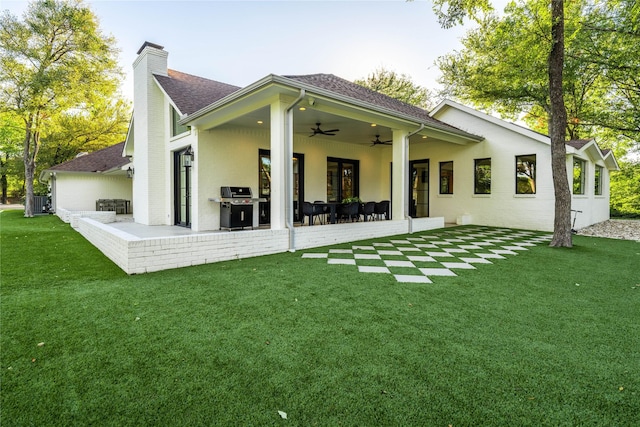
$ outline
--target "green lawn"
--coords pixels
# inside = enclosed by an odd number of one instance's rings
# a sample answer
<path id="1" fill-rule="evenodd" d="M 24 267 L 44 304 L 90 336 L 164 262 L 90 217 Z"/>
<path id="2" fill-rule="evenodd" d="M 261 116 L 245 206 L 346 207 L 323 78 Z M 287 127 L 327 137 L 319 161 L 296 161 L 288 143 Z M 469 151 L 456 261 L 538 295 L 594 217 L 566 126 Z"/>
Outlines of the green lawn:
<path id="1" fill-rule="evenodd" d="M 432 284 L 397 283 L 390 274 L 359 274 L 354 266 L 330 265 L 323 259 L 301 259 L 301 253 L 289 253 L 135 276 L 127 276 L 71 228 L 50 215 L 26 220 L 18 210 L 1 212 L 1 426 L 111 425 L 116 426 L 170 425 L 421 426 L 640 426 L 640 243 L 574 236 L 574 249 L 552 249 L 540 244 L 521 254 L 450 277 L 437 277 Z"/>

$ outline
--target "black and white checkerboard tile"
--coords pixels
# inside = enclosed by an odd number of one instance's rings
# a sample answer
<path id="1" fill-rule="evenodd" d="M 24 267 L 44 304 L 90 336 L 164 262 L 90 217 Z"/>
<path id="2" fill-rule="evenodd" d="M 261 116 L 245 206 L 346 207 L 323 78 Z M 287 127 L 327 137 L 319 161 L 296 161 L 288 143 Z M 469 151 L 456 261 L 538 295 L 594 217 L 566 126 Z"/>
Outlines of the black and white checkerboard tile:
<path id="1" fill-rule="evenodd" d="M 302 258 L 326 259 L 329 265 L 355 265 L 361 273 L 375 273 L 392 274 L 398 282 L 411 283 L 432 283 L 432 278 L 439 276 L 456 276 L 455 270 L 461 269 L 474 270 L 478 264 L 492 264 L 494 260 L 516 255 L 529 247 L 548 242 L 553 236 L 547 233 L 477 226 L 447 229 L 420 234 L 400 240 L 381 241 L 368 245 L 355 245 L 348 249 L 330 249 L 328 253 L 303 253 Z"/>

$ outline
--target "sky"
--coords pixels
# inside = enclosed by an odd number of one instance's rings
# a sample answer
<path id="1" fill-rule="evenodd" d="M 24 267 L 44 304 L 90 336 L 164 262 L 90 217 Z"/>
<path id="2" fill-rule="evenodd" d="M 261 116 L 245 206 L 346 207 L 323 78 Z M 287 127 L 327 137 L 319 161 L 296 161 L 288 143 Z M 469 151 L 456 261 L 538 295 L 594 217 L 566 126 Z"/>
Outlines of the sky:
<path id="1" fill-rule="evenodd" d="M 442 29 L 437 22 L 430 1 L 407 1 L 401 0 L 371 1 L 360 0 L 342 1 L 270 1 L 222 1 L 212 0 L 190 1 L 167 1 L 85 0 L 97 16 L 103 33 L 114 36 L 120 51 L 119 62 L 127 76 L 122 84 L 121 93 L 131 101 L 133 95 L 132 66 L 139 48 L 146 41 L 162 45 L 168 53 L 169 68 L 183 72 L 239 86 L 246 86 L 270 74 L 289 75 L 331 73 L 351 81 L 366 77 L 381 67 L 409 76 L 415 84 L 432 89 L 438 89 L 437 79 L 440 74 L 435 62 L 438 57 L 461 48 L 460 39 L 469 27 Z M 21 16 L 29 2 L 0 0 L 0 11 L 8 10 L 14 15 Z"/>

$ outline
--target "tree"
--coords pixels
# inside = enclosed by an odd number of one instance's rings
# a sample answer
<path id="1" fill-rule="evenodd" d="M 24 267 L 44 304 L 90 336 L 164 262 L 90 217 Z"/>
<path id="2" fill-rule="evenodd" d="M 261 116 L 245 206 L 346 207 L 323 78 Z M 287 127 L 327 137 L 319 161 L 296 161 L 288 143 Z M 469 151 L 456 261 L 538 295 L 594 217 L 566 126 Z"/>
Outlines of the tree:
<path id="1" fill-rule="evenodd" d="M 414 105 L 427 110 L 433 108 L 431 101 L 433 97 L 429 90 L 414 83 L 410 77 L 404 74 L 398 74 L 394 71 L 387 70 L 382 67 L 376 70 L 365 79 L 356 79 L 354 83 L 384 94 L 409 104 Z"/>
<path id="2" fill-rule="evenodd" d="M 497 77 L 496 69 L 508 71 L 500 76 L 507 84 L 492 88 L 492 83 L 482 82 L 491 89 L 477 91 L 486 94 L 483 101 L 488 104 L 498 103 L 513 113 L 517 107 L 528 103 L 531 111 L 545 111 L 547 115 L 548 131 L 551 141 L 551 155 L 555 200 L 554 234 L 550 245 L 556 247 L 572 247 L 570 211 L 571 197 L 566 168 L 567 111 L 564 100 L 565 93 L 564 72 L 571 72 L 584 78 L 585 84 L 577 86 L 574 101 L 583 100 L 583 90 L 596 78 L 590 69 L 583 70 L 566 66 L 565 59 L 565 13 L 563 0 L 529 0 L 523 8 L 511 3 L 506 12 L 514 12 L 515 19 L 508 18 L 503 22 L 490 14 L 478 20 L 481 26 L 469 42 L 489 50 L 493 54 L 475 63 L 474 52 L 466 52 L 463 58 L 473 64 L 467 68 L 468 63 L 452 58 L 444 65 L 449 67 L 448 78 L 455 80 L 454 73 L 462 73 L 476 82 L 472 87 L 479 88 L 479 79 L 488 74 Z M 443 21 L 451 23 L 460 22 L 465 15 L 488 10 L 487 0 L 433 0 Z M 484 43 L 487 27 L 496 30 L 492 43 Z M 541 72 L 541 64 L 546 64 L 546 77 Z M 582 4 L 581 0 L 570 3 L 571 7 Z M 522 19 L 529 11 L 532 19 Z M 442 11 L 444 4 L 449 6 L 447 13 Z M 519 49 L 511 49 L 514 43 Z M 476 65 L 481 67 L 470 72 Z M 483 68 L 489 72 L 482 74 Z"/>
<path id="3" fill-rule="evenodd" d="M 1 198 L 1 203 L 5 204 L 8 203 L 8 187 L 9 189 L 8 177 L 14 170 L 20 154 L 20 150 L 23 134 L 19 119 L 11 114 L 7 113 L 0 113 L 0 176 Z"/>
<path id="4" fill-rule="evenodd" d="M 114 38 L 101 35 L 96 16 L 79 0 L 48 0 L 31 3 L 21 21 L 6 11 L 0 18 L 0 111 L 11 112 L 20 118 L 24 125 L 23 147 L 23 158 L 25 173 L 25 217 L 33 217 L 34 176 L 42 141 L 52 133 L 53 123 L 65 115 L 80 114 L 93 106 L 106 101 L 117 92 L 120 74 L 117 64 Z"/>

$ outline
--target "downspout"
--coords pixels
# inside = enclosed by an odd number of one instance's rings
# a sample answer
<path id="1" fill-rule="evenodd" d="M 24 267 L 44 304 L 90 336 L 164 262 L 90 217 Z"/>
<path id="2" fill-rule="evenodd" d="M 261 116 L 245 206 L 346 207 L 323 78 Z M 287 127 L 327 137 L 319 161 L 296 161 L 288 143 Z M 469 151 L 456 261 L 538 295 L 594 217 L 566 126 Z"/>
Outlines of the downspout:
<path id="1" fill-rule="evenodd" d="M 286 188 L 286 192 L 285 203 L 287 204 L 286 211 L 286 226 L 289 231 L 289 252 L 295 252 L 295 232 L 293 222 L 293 169 L 292 165 L 293 153 L 293 109 L 304 97 L 306 93 L 305 89 L 300 89 L 300 95 L 285 109 L 285 152 L 287 157 L 286 162 L 286 180 L 285 184 Z"/>
<path id="2" fill-rule="evenodd" d="M 406 144 L 405 149 L 406 154 L 407 152 L 407 164 L 404 166 L 408 166 L 409 162 L 409 138 L 414 135 L 418 133 L 424 129 L 425 125 L 423 122 L 418 129 L 406 135 L 404 140 L 404 144 Z M 408 233 L 411 234 L 413 233 L 412 224 L 412 217 L 409 216 L 409 197 L 405 197 L 405 205 L 404 207 L 405 217 L 408 221 Z M 405 195 L 406 193 L 406 187 L 405 190 Z M 408 170 L 405 171 L 408 172 Z"/>

